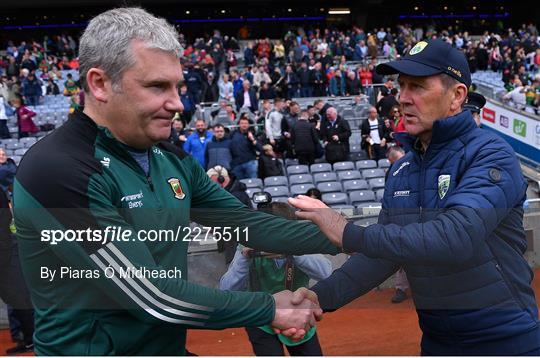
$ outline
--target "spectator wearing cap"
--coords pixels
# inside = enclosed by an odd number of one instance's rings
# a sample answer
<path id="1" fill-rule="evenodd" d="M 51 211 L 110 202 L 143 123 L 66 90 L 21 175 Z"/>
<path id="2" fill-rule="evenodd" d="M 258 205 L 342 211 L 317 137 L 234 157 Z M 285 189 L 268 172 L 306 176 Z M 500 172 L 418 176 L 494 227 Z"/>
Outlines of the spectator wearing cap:
<path id="1" fill-rule="evenodd" d="M 321 202 L 303 196 L 288 201 L 301 210 L 297 216 L 315 222 L 331 241 L 345 252 L 355 254 L 329 278 L 312 287 L 323 309 L 330 310 L 337 309 L 380 284 L 402 266 L 406 272 L 422 330 L 421 355 L 540 355 L 540 328 L 537 305 L 531 284 L 533 273 L 523 256 L 528 245 L 523 226 L 523 206 L 527 187 L 518 160 L 509 144 L 492 132 L 478 128 L 469 110 L 462 110 L 471 82 L 469 67 L 463 53 L 440 39 L 418 42 L 402 59 L 378 65 L 377 71 L 384 75 L 399 74 L 400 98 L 408 134 L 398 136 L 407 153 L 395 163 L 386 183 L 382 207 L 377 224 L 362 228 L 348 222 Z"/>
<path id="2" fill-rule="evenodd" d="M 486 103 L 485 97 L 478 93 L 472 92 L 467 94 L 467 98 L 462 108 L 470 110 L 477 125 L 480 126 L 481 124 L 481 120 L 480 113 L 482 109 Z"/>

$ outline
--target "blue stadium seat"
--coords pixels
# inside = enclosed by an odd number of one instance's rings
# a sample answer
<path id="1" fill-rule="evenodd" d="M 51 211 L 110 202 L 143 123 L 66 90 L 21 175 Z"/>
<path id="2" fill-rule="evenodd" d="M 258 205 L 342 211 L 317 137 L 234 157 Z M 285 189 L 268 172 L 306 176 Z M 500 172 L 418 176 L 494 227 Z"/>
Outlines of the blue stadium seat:
<path id="1" fill-rule="evenodd" d="M 242 179 L 239 181 L 243 183 L 249 188 L 263 188 L 263 183 L 261 179 L 259 178 L 249 178 L 247 179 Z"/>
<path id="2" fill-rule="evenodd" d="M 313 183 L 313 179 L 312 175 L 308 174 L 297 174 L 295 175 L 290 175 L 289 177 L 289 181 L 290 185 L 296 184 L 309 183 Z"/>
<path id="3" fill-rule="evenodd" d="M 356 170 L 351 170 L 353 171 L 341 171 L 337 173 L 338 177 L 341 181 L 350 180 L 361 179 L 361 177 L 360 172 Z"/>
<path id="4" fill-rule="evenodd" d="M 378 162 L 378 167 L 381 168 L 389 168 L 391 165 L 389 160 L 387 159 L 380 159 Z"/>
<path id="5" fill-rule="evenodd" d="M 362 170 L 367 169 L 377 168 L 377 162 L 373 160 L 362 160 L 356 162 L 356 167 L 358 170 Z"/>
<path id="6" fill-rule="evenodd" d="M 342 184 L 336 181 L 331 181 L 329 182 L 324 182 L 317 184 L 317 189 L 322 193 L 342 192 Z"/>
<path id="7" fill-rule="evenodd" d="M 353 162 L 349 161 L 344 161 L 340 162 L 337 162 L 333 164 L 333 170 L 337 172 L 338 171 L 347 171 L 354 170 L 355 168 L 355 166 Z"/>
<path id="8" fill-rule="evenodd" d="M 320 164 L 315 164 L 311 165 L 310 170 L 311 173 L 314 174 L 324 172 L 331 172 L 332 170 L 332 165 L 328 163 L 318 163 Z"/>
<path id="9" fill-rule="evenodd" d="M 322 195 L 322 201 L 326 204 L 330 206 L 332 205 L 343 204 L 345 205 L 348 204 L 348 198 L 347 194 L 338 192 L 333 192 L 335 193 L 327 193 Z"/>
<path id="10" fill-rule="evenodd" d="M 384 189 L 385 185 L 385 179 L 383 178 L 376 178 L 368 180 L 368 184 L 372 190 Z"/>
<path id="11" fill-rule="evenodd" d="M 265 187 L 276 186 L 288 186 L 288 181 L 286 177 L 284 176 L 272 176 L 264 179 L 264 185 Z"/>
<path id="12" fill-rule="evenodd" d="M 364 179 L 381 178 L 381 177 L 384 178 L 385 177 L 385 173 L 383 169 L 375 168 L 377 169 L 368 169 L 362 170 L 362 176 Z"/>
<path id="13" fill-rule="evenodd" d="M 330 205 L 330 206 L 333 210 L 337 211 L 342 214 L 346 216 L 353 216 L 355 211 L 355 207 L 351 205 L 338 204 L 336 205 Z"/>
<path id="14" fill-rule="evenodd" d="M 290 166 L 299 165 L 298 160 L 299 159 L 287 158 L 285 160 L 285 164 L 287 167 Z"/>
<path id="15" fill-rule="evenodd" d="M 291 185 L 290 190 L 291 195 L 293 196 L 300 195 L 304 195 L 310 189 L 316 187 L 312 184 L 310 183 L 307 183 L 303 184 Z"/>
<path id="16" fill-rule="evenodd" d="M 279 197 L 288 197 L 289 195 L 289 190 L 287 186 L 272 186 L 270 187 L 266 187 L 265 186 L 264 191 L 270 193 L 272 196 L 272 198 Z"/>
<path id="17" fill-rule="evenodd" d="M 314 182 L 317 184 L 322 183 L 320 182 L 337 181 L 337 174 L 333 172 L 326 172 L 324 173 L 318 173 L 314 175 Z"/>
<path id="18" fill-rule="evenodd" d="M 291 166 L 287 167 L 287 173 L 289 176 L 295 174 L 309 174 L 309 167 L 306 165 L 294 165 L 296 166 Z"/>
<path id="19" fill-rule="evenodd" d="M 348 192 L 360 190 L 368 190 L 369 188 L 367 181 L 361 179 L 359 180 L 347 180 L 342 182 L 343 186 L 345 192 Z"/>
<path id="20" fill-rule="evenodd" d="M 376 190 L 376 197 L 378 201 L 382 201 L 384 194 L 384 189 L 385 188 Z"/>
<path id="21" fill-rule="evenodd" d="M 360 191 L 355 191 L 349 192 L 349 200 L 352 205 L 358 205 L 358 203 L 367 202 L 371 202 L 376 201 L 374 192 L 370 190 L 358 190 Z"/>

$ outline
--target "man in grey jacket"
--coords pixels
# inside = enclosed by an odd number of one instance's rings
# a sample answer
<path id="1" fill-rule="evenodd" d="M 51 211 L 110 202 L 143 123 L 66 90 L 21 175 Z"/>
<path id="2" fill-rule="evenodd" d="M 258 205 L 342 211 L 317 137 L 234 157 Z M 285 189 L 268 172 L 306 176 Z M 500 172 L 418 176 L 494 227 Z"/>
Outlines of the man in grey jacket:
<path id="1" fill-rule="evenodd" d="M 283 100 L 277 97 L 274 101 L 274 110 L 270 111 L 265 121 L 265 132 L 270 144 L 274 147 L 274 150 L 278 150 L 282 136 L 281 129 L 281 125 L 283 117 L 282 111 L 284 104 Z"/>

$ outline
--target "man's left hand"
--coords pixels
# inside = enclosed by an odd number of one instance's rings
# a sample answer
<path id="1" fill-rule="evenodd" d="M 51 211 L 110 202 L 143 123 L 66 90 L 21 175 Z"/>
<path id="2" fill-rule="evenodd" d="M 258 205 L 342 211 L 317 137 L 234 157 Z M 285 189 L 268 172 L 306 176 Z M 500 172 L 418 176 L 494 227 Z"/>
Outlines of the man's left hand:
<path id="1" fill-rule="evenodd" d="M 333 244 L 341 248 L 342 246 L 342 242 L 343 232 L 347 223 L 346 219 L 339 213 L 333 210 L 320 201 L 304 195 L 300 195 L 295 198 L 289 198 L 288 203 L 302 211 L 295 213 L 301 219 L 309 220 L 316 224 L 320 229 L 329 239 Z"/>

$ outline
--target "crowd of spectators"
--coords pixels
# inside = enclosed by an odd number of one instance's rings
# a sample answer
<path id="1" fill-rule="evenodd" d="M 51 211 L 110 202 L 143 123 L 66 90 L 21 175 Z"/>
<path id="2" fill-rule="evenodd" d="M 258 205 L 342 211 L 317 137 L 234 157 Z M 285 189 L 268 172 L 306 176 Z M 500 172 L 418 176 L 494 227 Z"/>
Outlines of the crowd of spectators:
<path id="1" fill-rule="evenodd" d="M 270 158 L 296 158 L 307 165 L 324 156 L 330 162 L 350 156 L 348 139 L 352 130 L 361 130 L 362 147 L 372 159 L 384 158 L 387 143 L 393 142 L 392 132 L 404 130 L 399 115 L 398 89 L 393 87 L 392 78 L 384 78 L 374 71 L 376 63 L 404 55 L 417 41 L 440 37 L 466 53 L 471 71 L 492 71 L 500 73 L 508 92 L 505 99 L 537 106 L 540 102 L 540 51 L 538 31 L 534 24 L 524 24 L 515 31 L 511 28 L 502 33 L 488 32 L 475 36 L 452 26 L 439 30 L 432 26 L 399 25 L 394 28 L 377 28 L 368 32 L 357 26 L 344 30 L 333 28 L 306 30 L 300 27 L 287 32 L 280 40 L 257 39 L 241 44 L 234 38 L 216 31 L 207 38 L 198 38 L 189 44 L 183 34 L 179 39 L 184 47 L 184 82 L 179 91 L 184 110 L 173 123 L 172 141 L 194 155 L 204 168 L 218 164 L 240 177 L 251 177 L 276 172 L 276 168 L 260 168 L 276 162 Z M 78 70 L 77 42 L 72 36 L 61 35 L 17 44 L 10 42 L 0 62 L 0 93 L 5 111 L 0 113 L 0 134 L 4 139 L 10 135 L 4 122 L 10 111 L 17 114 L 20 138 L 38 131 L 32 121 L 33 109 L 45 94 L 62 94 L 69 98 L 72 111 L 84 106 L 84 96 L 77 81 L 70 74 L 64 75 L 63 70 Z M 294 99 L 306 97 L 353 97 L 358 104 L 363 95 L 370 96 L 373 106 L 367 114 L 370 118 L 354 129 L 327 104 L 316 101 L 312 106 L 302 109 Z M 201 109 L 217 101 L 220 107 L 212 107 L 210 121 L 200 117 Z M 230 154 L 224 154 L 224 147 L 230 148 Z"/>

